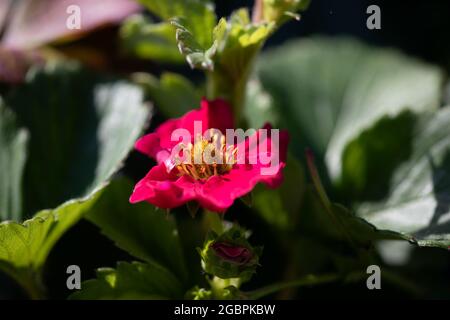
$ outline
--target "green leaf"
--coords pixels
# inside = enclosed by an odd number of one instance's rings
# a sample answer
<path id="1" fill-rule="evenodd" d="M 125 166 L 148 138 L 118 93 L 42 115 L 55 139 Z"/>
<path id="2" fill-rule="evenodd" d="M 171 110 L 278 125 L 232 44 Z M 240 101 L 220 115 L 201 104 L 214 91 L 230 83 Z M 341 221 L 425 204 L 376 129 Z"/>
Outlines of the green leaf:
<path id="1" fill-rule="evenodd" d="M 324 158 L 331 178 L 335 181 L 340 179 L 342 171 L 341 159 L 346 145 L 385 116 L 395 117 L 405 110 L 416 112 L 434 109 L 438 106 L 442 91 L 441 89 L 442 75 L 439 69 L 389 49 L 379 49 L 364 45 L 354 40 L 339 38 L 312 38 L 293 42 L 268 52 L 262 56 L 258 64 L 259 74 L 264 89 L 273 96 L 283 122 L 291 131 L 297 133 L 292 140 L 297 156 L 302 156 L 305 146 L 312 147 L 316 154 Z"/>
<path id="2" fill-rule="evenodd" d="M 251 79 L 247 84 L 246 97 L 244 111 L 244 115 L 246 122 L 250 128 L 262 128 L 266 123 L 270 123 L 273 127 L 278 127 L 279 119 L 280 117 L 277 111 L 273 97 L 264 90 L 259 80 L 255 79 Z"/>
<path id="3" fill-rule="evenodd" d="M 0 98 L 0 147 L 1 151 L 0 156 L 0 220 L 17 219 L 20 217 L 22 210 L 22 186 L 23 172 L 26 156 L 26 150 L 28 138 L 28 134 L 26 130 L 18 127 L 15 115 L 3 105 L 3 102 Z"/>
<path id="4" fill-rule="evenodd" d="M 79 198 L 69 201 L 53 210 L 43 210 L 22 224 L 10 221 L 0 224 L 0 267 L 15 279 L 30 293 L 31 297 L 38 297 L 42 295 L 41 271 L 47 256 L 57 240 L 88 211 L 98 197 L 96 191 L 102 188 L 129 152 L 145 124 L 148 112 L 142 101 L 142 93 L 139 88 L 126 82 L 97 76 L 72 64 L 65 66 L 48 66 L 44 69 L 33 70 L 28 76 L 25 84 L 17 88 L 8 96 L 6 101 L 16 112 L 18 118 L 30 133 L 29 156 L 27 160 L 24 183 L 26 212 L 30 213 L 37 209 L 55 206 L 60 203 L 75 196 Z M 2 112 L 2 120 L 11 118 L 4 117 Z"/>
<path id="5" fill-rule="evenodd" d="M 414 126 L 411 157 L 397 169 L 390 181 L 388 198 L 376 203 L 366 203 L 358 206 L 358 214 L 381 230 L 392 230 L 401 234 L 405 239 L 415 242 L 421 246 L 433 246 L 445 248 L 450 248 L 450 137 L 449 133 L 450 121 L 450 108 L 446 107 L 433 114 L 429 113 L 420 118 Z"/>
<path id="6" fill-rule="evenodd" d="M 142 15 L 136 15 L 127 19 L 122 26 L 120 32 L 123 46 L 126 52 L 130 53 L 140 58 L 149 59 L 170 63 L 182 63 L 184 60 L 178 49 L 174 29 L 172 25 L 168 22 L 155 23 L 148 18 Z"/>
<path id="7" fill-rule="evenodd" d="M 393 173 L 401 163 L 407 160 L 411 154 L 414 127 L 418 117 L 409 111 L 405 111 L 394 117 L 385 116 L 381 119 L 370 128 L 364 131 L 355 139 L 348 144 L 345 149 L 342 158 L 342 178 L 338 185 L 340 196 L 350 202 L 373 201 L 380 200 L 387 195 L 389 188 L 389 180 Z"/>
<path id="8" fill-rule="evenodd" d="M 301 208 L 299 220 L 300 220 L 298 232 L 302 235 L 318 239 L 325 243 L 329 243 L 330 247 L 338 244 L 345 243 L 351 246 L 355 249 L 367 249 L 371 248 L 375 240 L 386 239 L 394 240 L 400 238 L 396 233 L 387 230 L 381 232 L 372 225 L 363 219 L 357 216 L 348 209 L 341 205 L 336 203 L 330 203 L 329 207 L 325 206 L 315 190 L 307 189 L 305 195 L 304 206 Z"/>
<path id="9" fill-rule="evenodd" d="M 7 261 L 16 267 L 29 267 L 36 269 L 42 266 L 51 248 L 62 234 L 67 229 L 78 221 L 82 213 L 86 212 L 96 201 L 100 192 L 98 192 L 86 198 L 68 201 L 55 209 L 51 210 L 44 210 L 37 213 L 32 219 L 26 220 L 23 224 L 10 221 L 5 221 L 0 224 L 0 237 L 1 241 L 0 252 L 0 260 Z"/>
<path id="10" fill-rule="evenodd" d="M 214 6 L 211 1 L 201 0 L 176 0 L 166 1 L 144 0 L 139 0 L 143 5 L 153 13 L 162 19 L 167 21 L 174 18 L 179 18 L 183 19 L 185 26 L 192 34 L 198 44 L 203 48 L 209 48 L 212 44 L 212 31 L 216 23 L 216 16 L 214 10 Z"/>
<path id="11" fill-rule="evenodd" d="M 82 289 L 71 295 L 68 299 L 79 300 L 124 299 L 179 299 L 183 298 L 183 292 L 181 284 L 168 270 L 158 265 L 151 263 L 147 264 L 136 262 L 131 263 L 123 262 L 118 262 L 116 269 L 108 268 L 101 268 L 97 270 L 97 279 L 89 280 L 82 283 Z"/>
<path id="12" fill-rule="evenodd" d="M 166 72 L 161 75 L 160 80 L 149 74 L 143 73 L 134 74 L 134 80 L 141 85 L 145 89 L 146 93 L 150 99 L 161 112 L 168 118 L 175 118 L 180 117 L 187 112 L 199 106 L 200 105 L 201 95 L 199 90 L 186 78 L 181 75 L 174 73 Z"/>
<path id="13" fill-rule="evenodd" d="M 237 50 L 243 50 L 243 52 L 235 52 L 245 57 L 254 55 L 252 53 L 261 47 L 270 34 L 274 31 L 275 27 L 274 23 L 269 23 L 253 24 L 250 19 L 248 10 L 244 8 L 236 11 L 235 10 L 227 22 L 222 18 L 215 30 L 215 38 L 219 40 L 224 40 L 224 42 L 220 49 L 221 52 L 230 51 L 228 59 L 232 59 L 232 53 Z M 247 64 L 244 60 L 239 63 Z M 235 57 L 236 61 L 239 58 Z"/>
<path id="14" fill-rule="evenodd" d="M 84 213 L 88 211 L 97 200 L 101 191 L 99 191 L 85 198 L 76 200 L 71 200 L 52 210 L 45 210 L 38 213 L 32 219 L 28 220 L 21 224 L 13 221 L 8 221 L 0 223 L 0 269 L 7 273 L 25 288 L 27 289 L 32 297 L 39 297 L 40 293 L 35 291 L 42 290 L 40 280 L 40 273 L 46 259 L 52 248 L 62 235 L 81 218 Z"/>
<path id="15" fill-rule="evenodd" d="M 301 236 L 303 236 L 329 241 L 331 246 L 339 245 L 344 242 L 354 251 L 359 254 L 363 253 L 365 259 L 370 258 L 367 254 L 367 250 L 372 249 L 374 240 L 385 239 L 398 239 L 398 236 L 393 232 L 379 232 L 375 227 L 364 220 L 358 217 L 352 212 L 343 206 L 339 204 L 331 202 L 324 188 L 321 179 L 314 162 L 314 157 L 309 149 L 306 153 L 308 167 L 313 185 L 305 190 L 305 200 L 300 212 L 300 219 L 301 223 L 299 227 Z M 301 238 L 299 243 L 303 242 Z"/>
<path id="16" fill-rule="evenodd" d="M 213 30 L 216 23 L 216 17 L 213 4 L 209 1 L 195 0 L 180 0 L 164 1 L 140 0 L 150 11 L 164 20 L 169 21 L 174 25 L 173 30 L 173 39 L 176 39 L 179 50 L 185 57 L 192 68 L 198 68 L 211 69 L 213 64 L 211 59 L 215 51 L 215 47 L 213 43 Z"/>
<path id="17" fill-rule="evenodd" d="M 129 204 L 128 199 L 132 192 L 133 186 L 129 181 L 122 179 L 117 181 L 113 181 L 106 191 L 92 209 L 87 215 L 87 219 L 95 224 L 101 229 L 102 233 L 115 242 L 117 246 L 128 252 L 132 255 L 144 261 L 158 264 L 163 266 L 170 270 L 175 274 L 183 281 L 187 280 L 187 273 L 183 255 L 174 217 L 168 216 L 162 211 L 147 203 L 135 204 Z"/>
<path id="18" fill-rule="evenodd" d="M 303 199 L 305 184 L 305 180 L 303 168 L 296 158 L 288 156 L 287 164 L 283 172 L 284 180 L 281 186 L 276 190 L 267 189 L 266 186 L 258 185 L 253 192 L 253 207 L 268 223 L 281 229 L 295 229 Z"/>
<path id="19" fill-rule="evenodd" d="M 192 32 L 186 26 L 187 24 L 185 19 L 178 18 L 170 20 L 172 24 L 176 29 L 176 38 L 180 52 L 184 55 L 191 68 L 197 68 L 207 70 L 212 70 L 214 67 L 213 57 L 216 53 L 217 47 L 218 42 L 216 41 L 210 46 L 203 47 L 197 40 Z"/>
<path id="20" fill-rule="evenodd" d="M 148 119 L 149 110 L 143 102 L 143 93 L 140 88 L 125 81 L 99 76 L 81 68 L 74 64 L 62 66 L 49 65 L 44 69 L 35 69 L 29 73 L 25 84 L 15 89 L 6 99 L 7 104 L 16 112 L 18 120 L 30 131 L 29 154 L 26 164 L 24 186 L 24 209 L 21 216 L 30 215 L 40 209 L 52 208 L 69 199 L 85 196 L 89 194 L 118 170 L 122 162 L 132 148 Z"/>

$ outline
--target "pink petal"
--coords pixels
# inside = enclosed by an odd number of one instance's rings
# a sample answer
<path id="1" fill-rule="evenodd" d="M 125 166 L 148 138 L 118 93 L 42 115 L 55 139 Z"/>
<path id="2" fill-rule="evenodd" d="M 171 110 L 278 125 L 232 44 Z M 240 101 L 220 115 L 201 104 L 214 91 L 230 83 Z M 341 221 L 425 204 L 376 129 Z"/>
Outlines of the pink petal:
<path id="1" fill-rule="evenodd" d="M 195 187 L 193 181 L 187 176 L 179 177 L 172 173 L 168 173 L 164 164 L 160 164 L 153 167 L 143 179 L 137 183 L 130 198 L 131 203 L 146 201 L 160 208 L 174 208 L 180 206 L 193 199 L 195 194 L 194 189 Z"/>
<path id="2" fill-rule="evenodd" d="M 276 175 L 275 172 L 278 172 L 279 167 L 284 167 L 287 159 L 287 149 L 289 140 L 289 136 L 287 130 L 280 130 L 278 136 L 278 143 L 275 141 L 271 131 L 272 127 L 267 123 L 261 130 L 268 130 L 265 139 L 258 131 L 250 137 L 236 146 L 238 150 L 238 163 L 254 164 L 258 166 L 259 170 L 264 169 L 267 171 L 271 166 L 272 161 L 274 164 L 273 169 L 274 173 L 267 176 L 261 177 L 261 181 L 272 187 L 278 186 L 282 180 L 282 174 Z M 276 165 L 277 158 L 280 165 Z M 263 160 L 269 163 L 262 163 Z M 243 150 L 246 152 L 241 152 Z"/>
<path id="3" fill-rule="evenodd" d="M 234 129 L 234 124 L 232 111 L 230 106 L 225 100 L 219 99 L 214 100 L 210 101 L 203 98 L 201 102 L 201 108 L 206 114 L 207 123 L 204 126 L 204 130 L 211 128 L 218 129 L 224 134 L 226 133 L 226 129 Z"/>
<path id="4" fill-rule="evenodd" d="M 251 259 L 252 255 L 250 251 L 246 248 L 232 245 L 224 242 L 216 242 L 211 246 L 213 250 L 215 250 L 216 254 L 222 258 L 239 264 L 245 264 Z"/>
<path id="5" fill-rule="evenodd" d="M 9 48 L 20 49 L 26 49 L 35 48 L 49 42 L 62 38 L 75 37 L 106 24 L 114 24 L 119 22 L 129 15 L 140 10 L 140 6 L 135 1 L 129 0 L 21 0 L 16 6 L 13 11 L 10 22 L 5 32 L 2 45 Z M 80 7 L 81 15 L 81 29 L 76 29 L 72 30 L 66 27 L 67 18 L 71 15 L 65 11 L 71 5 L 76 5 Z"/>
<path id="6" fill-rule="evenodd" d="M 171 119 L 165 122 L 156 129 L 154 133 L 151 133 L 139 139 L 135 146 L 137 150 L 157 160 L 159 163 L 165 161 L 170 152 L 181 140 L 176 141 L 172 141 L 172 134 L 177 129 L 186 129 L 190 136 L 190 142 L 194 142 L 194 125 L 195 121 L 201 122 L 202 134 L 209 128 L 215 128 L 225 133 L 225 130 L 233 127 L 233 120 L 230 106 L 225 101 L 221 100 L 208 101 L 203 99 L 201 103 L 201 108 L 190 111 L 178 119 Z M 167 153 L 160 154 L 163 149 Z"/>
<path id="7" fill-rule="evenodd" d="M 264 176 L 260 174 L 260 166 L 256 165 L 237 165 L 227 174 L 220 176 L 214 176 L 208 179 L 197 191 L 197 199 L 201 206 L 213 211 L 223 213 L 233 204 L 235 199 L 243 196 L 251 191 L 257 183 L 261 182 L 271 186 L 275 186 L 282 182 L 282 177 L 281 170 L 284 166 L 284 164 L 280 164 L 276 174 L 272 176 Z"/>
<path id="8" fill-rule="evenodd" d="M 234 200 L 250 192 L 255 187 L 257 183 L 263 183 L 272 188 L 278 187 L 282 183 L 283 179 L 282 170 L 286 165 L 288 137 L 287 131 L 281 131 L 279 135 L 279 140 L 278 149 L 272 148 L 274 144 L 270 135 L 267 135 L 267 139 L 258 143 L 268 143 L 267 152 L 270 157 L 277 155 L 279 158 L 279 163 L 273 165 L 270 171 L 271 174 L 263 173 L 262 169 L 269 168 L 271 164 L 263 164 L 259 162 L 255 164 L 236 164 L 230 172 L 221 176 L 214 176 L 207 180 L 197 194 L 197 198 L 200 204 L 210 210 L 218 212 L 223 212 L 233 204 Z M 250 148 L 248 140 L 238 147 L 247 149 L 246 156 Z M 270 129 L 270 126 L 265 126 L 264 129 Z M 257 152 L 258 158 L 261 153 Z"/>

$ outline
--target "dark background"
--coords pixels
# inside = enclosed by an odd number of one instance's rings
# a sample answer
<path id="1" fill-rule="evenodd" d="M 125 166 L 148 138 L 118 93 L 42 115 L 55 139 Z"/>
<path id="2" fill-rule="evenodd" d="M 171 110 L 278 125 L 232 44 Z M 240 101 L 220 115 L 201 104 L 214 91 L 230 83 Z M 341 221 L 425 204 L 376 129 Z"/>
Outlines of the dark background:
<path id="1" fill-rule="evenodd" d="M 267 43 L 267 47 L 278 45 L 295 37 L 305 37 L 313 35 L 346 35 L 356 37 L 374 45 L 395 47 L 408 54 L 441 66 L 446 72 L 450 71 L 450 0 L 420 1 L 396 1 L 392 0 L 378 1 L 354 0 L 312 0 L 310 8 L 303 14 L 300 22 L 292 21 L 283 26 Z M 116 261 L 133 259 L 124 252 L 116 248 L 112 242 L 102 236 L 97 228 L 86 221 L 82 221 L 65 235 L 51 253 L 45 272 L 45 281 L 49 287 L 49 297 L 59 299 L 65 298 L 69 293 L 66 288 L 66 266 L 76 264 L 81 267 L 83 280 L 93 278 L 95 268 L 106 266 L 114 266 Z M 121 55 L 117 42 L 117 28 L 109 28 L 97 31 L 74 43 L 65 45 L 60 49 L 67 50 L 76 45 L 88 45 L 107 53 L 108 59 L 103 65 L 118 72 L 146 71 L 158 74 L 167 67 L 145 61 L 135 61 Z M 420 273 L 433 273 L 432 268 L 428 271 L 426 262 L 435 259 L 443 262 L 441 271 L 450 279 L 450 260 L 447 252 L 436 249 L 428 249 L 414 254 L 423 262 L 413 266 Z M 151 162 L 133 151 L 122 172 L 136 179 L 145 174 Z M 373 3 L 381 7 L 381 30 L 367 30 L 366 25 L 366 8 Z M 326 296 L 350 297 L 355 296 L 380 298 L 382 294 L 373 292 L 371 296 L 360 288 L 349 288 L 343 292 L 338 288 L 325 288 Z M 0 298 L 17 298 L 24 297 L 20 289 L 4 275 L 0 274 Z M 232 10 L 244 5 L 250 6 L 254 1 L 220 0 L 215 2 L 218 17 L 229 15 Z M 322 288 L 308 290 L 309 297 L 321 297 Z M 187 67 L 171 67 L 175 71 L 192 74 Z M 157 114 L 152 123 L 152 129 L 160 120 Z M 396 292 L 390 292 L 390 297 L 395 296 Z"/>
<path id="2" fill-rule="evenodd" d="M 269 39 L 268 46 L 275 45 L 288 40 L 293 37 L 302 37 L 319 34 L 328 35 L 347 35 L 359 38 L 375 45 L 396 47 L 409 54 L 420 57 L 428 61 L 442 65 L 449 71 L 450 65 L 450 1 L 442 0 L 414 1 L 386 0 L 312 0 L 309 9 L 302 14 L 302 18 L 300 22 L 291 21 Z M 381 30 L 369 30 L 366 26 L 367 17 L 366 10 L 372 4 L 378 5 L 381 10 Z M 227 0 L 222 1 L 218 0 L 216 9 L 220 13 L 229 14 L 231 10 L 244 2 L 251 6 L 252 1 Z"/>

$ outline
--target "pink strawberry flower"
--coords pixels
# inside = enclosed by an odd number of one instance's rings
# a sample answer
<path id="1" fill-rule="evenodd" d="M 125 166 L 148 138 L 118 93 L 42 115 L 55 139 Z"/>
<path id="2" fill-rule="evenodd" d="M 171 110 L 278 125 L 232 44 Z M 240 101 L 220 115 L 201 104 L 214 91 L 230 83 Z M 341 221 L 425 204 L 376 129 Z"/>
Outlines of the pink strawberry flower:
<path id="1" fill-rule="evenodd" d="M 231 108 L 224 100 L 218 100 L 210 101 L 203 99 L 201 103 L 201 108 L 189 112 L 177 119 L 168 120 L 151 133 L 140 138 L 135 145 L 137 150 L 155 159 L 157 163 L 142 180 L 137 183 L 130 198 L 131 203 L 146 201 L 158 207 L 170 209 L 180 206 L 191 201 L 196 201 L 203 207 L 211 211 L 223 213 L 233 204 L 234 200 L 247 194 L 260 182 L 272 188 L 279 186 L 282 181 L 282 170 L 286 163 L 286 158 L 288 138 L 287 132 L 281 131 L 275 140 L 268 124 L 264 127 L 269 133 L 265 135 L 255 130 L 254 134 L 243 141 L 229 144 L 224 135 L 215 133 L 210 139 L 195 136 L 195 122 L 200 122 L 204 130 L 216 129 L 225 135 L 226 129 L 234 129 Z M 192 138 L 186 147 L 191 151 L 193 155 L 209 148 L 214 154 L 231 161 L 223 161 L 223 163 L 210 163 L 199 157 L 203 162 L 184 163 L 179 161 L 179 153 L 174 151 L 180 144 L 180 140 L 172 141 L 172 133 L 177 129 L 185 129 Z M 275 164 L 267 160 L 277 159 Z"/>

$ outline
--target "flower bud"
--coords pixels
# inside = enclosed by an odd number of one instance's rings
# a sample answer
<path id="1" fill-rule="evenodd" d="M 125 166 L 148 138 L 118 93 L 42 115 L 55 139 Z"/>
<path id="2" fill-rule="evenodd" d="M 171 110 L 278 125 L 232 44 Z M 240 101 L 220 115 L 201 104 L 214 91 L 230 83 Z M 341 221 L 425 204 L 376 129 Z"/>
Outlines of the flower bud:
<path id="1" fill-rule="evenodd" d="M 205 272 L 223 279 L 238 278 L 242 282 L 249 280 L 254 273 L 257 266 L 262 249 L 261 247 L 253 248 L 246 239 L 245 231 L 237 227 L 234 227 L 219 236 L 213 232 L 209 234 L 203 249 L 199 250 L 202 260 L 202 265 Z"/>

